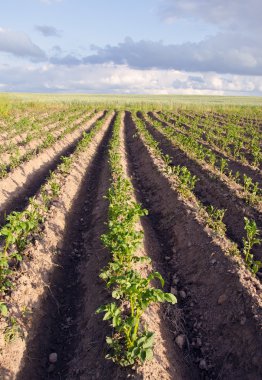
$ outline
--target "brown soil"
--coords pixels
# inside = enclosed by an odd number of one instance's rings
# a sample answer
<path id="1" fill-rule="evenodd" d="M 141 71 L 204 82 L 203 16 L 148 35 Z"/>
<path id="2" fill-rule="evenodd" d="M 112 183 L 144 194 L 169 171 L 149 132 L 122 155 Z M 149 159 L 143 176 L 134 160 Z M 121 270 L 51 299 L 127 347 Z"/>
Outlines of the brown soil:
<path id="1" fill-rule="evenodd" d="M 72 311 L 77 304 L 74 300 L 74 295 L 72 288 L 76 282 L 76 264 L 79 259 L 77 250 L 70 250 L 74 244 L 73 240 L 83 220 L 74 220 L 75 205 L 79 206 L 84 217 L 89 214 L 83 214 L 83 197 L 83 193 L 92 205 L 92 199 L 88 198 L 90 184 L 86 180 L 93 161 L 97 156 L 97 149 L 101 149 L 101 145 L 108 137 L 108 121 L 100 132 L 96 135 L 87 151 L 83 152 L 73 167 L 63 186 L 60 198 L 52 207 L 45 225 L 43 235 L 38 238 L 35 245 L 28 248 L 26 255 L 21 267 L 21 271 L 9 301 L 13 311 L 24 328 L 24 339 L 17 339 L 6 345 L 1 341 L 2 354 L 0 358 L 1 367 L 0 372 L 0 378 L 7 379 L 48 379 L 48 356 L 56 338 L 53 330 L 62 331 L 66 326 L 59 323 L 65 321 L 70 329 L 72 321 L 63 319 L 65 312 L 70 311 L 71 303 L 63 304 L 64 300 L 73 302 Z M 72 235 L 67 237 L 69 225 L 73 230 Z M 70 337 L 69 330 L 65 330 L 63 336 Z M 75 203 L 80 196 L 80 204 Z M 26 310 L 23 315 L 20 310 Z M 59 281 L 63 279 L 63 284 Z M 63 356 L 59 357 L 59 362 Z"/>
<path id="2" fill-rule="evenodd" d="M 48 116 L 43 119 L 39 119 L 32 121 L 41 127 L 41 132 L 43 133 L 55 131 L 58 127 L 59 129 L 59 124 L 61 124 L 61 121 L 54 121 L 56 122 L 51 121 L 54 115 L 54 113 L 50 113 Z M 38 132 L 39 131 L 31 130 L 30 129 L 25 132 L 18 134 L 17 133 L 12 137 L 8 136 L 8 143 L 14 143 L 18 145 L 16 146 L 21 146 L 25 145 L 24 140 L 30 135 L 35 136 Z M 78 111 L 68 112 L 66 112 L 66 117 L 67 118 L 63 119 L 62 124 L 69 117 L 73 115 L 77 116 L 75 117 L 81 117 L 79 116 L 83 114 L 83 111 L 79 112 L 79 109 Z M 60 113 L 61 116 L 60 112 L 56 112 L 55 114 Z M 1 142 L 1 137 L 0 140 Z M 8 149 L 8 144 L 7 147 Z"/>
<path id="3" fill-rule="evenodd" d="M 153 361 L 144 365 L 136 371 L 119 368 L 104 357 L 107 351 L 105 336 L 111 332 L 107 322 L 103 322 L 101 316 L 95 314 L 96 308 L 110 300 L 109 292 L 105 290 L 104 282 L 99 279 L 99 272 L 109 262 L 110 254 L 101 246 L 100 235 L 106 231 L 106 226 L 108 202 L 104 197 L 109 186 L 109 179 L 110 175 L 108 166 L 107 145 L 110 135 L 110 129 L 103 139 L 83 179 L 79 190 L 67 218 L 61 250 L 61 254 L 49 285 L 52 290 L 52 295 L 47 296 L 41 306 L 43 316 L 34 328 L 35 332 L 32 339 L 28 341 L 24 363 L 16 378 L 17 380 L 32 379 L 101 379 L 105 380 L 130 378 L 137 379 L 164 379 L 168 380 L 197 379 L 196 373 L 188 361 L 184 360 L 182 353 L 173 343 L 175 326 L 168 321 L 168 316 L 177 314 L 176 308 L 167 310 L 155 305 L 150 308 L 144 317 L 144 321 L 155 331 L 156 339 L 155 357 Z M 163 254 L 162 250 L 149 224 L 145 222 L 143 226 L 145 231 L 145 242 L 139 253 L 145 255 L 149 253 L 157 270 L 163 271 L 159 260 Z M 58 355 L 58 362 L 54 368 L 48 364 L 48 355 L 55 351 Z"/>
<path id="4" fill-rule="evenodd" d="M 17 168 L 6 178 L 0 180 L 0 224 L 4 223 L 4 216 L 9 214 L 11 211 L 23 209 L 26 205 L 29 197 L 33 196 L 39 189 L 48 177 L 50 170 L 54 170 L 60 162 L 62 156 L 68 156 L 73 152 L 82 135 L 83 130 L 87 131 L 91 128 L 95 121 L 102 117 L 104 113 L 100 112 L 82 127 L 62 140 L 58 142 L 23 165 Z"/>
<path id="5" fill-rule="evenodd" d="M 108 202 L 105 197 L 110 183 L 110 172 L 108 162 L 108 146 L 114 121 L 110 117 L 88 148 L 74 164 L 70 173 L 63 182 L 61 195 L 49 210 L 42 234 L 35 238 L 26 251 L 13 291 L 6 300 L 23 328 L 23 339 L 17 338 L 9 344 L 0 339 L 0 378 L 4 380 L 101 380 L 123 380 L 128 378 L 136 380 L 192 380 L 196 379 L 211 380 L 233 379 L 260 380 L 262 376 L 261 358 L 262 354 L 262 322 L 261 305 L 262 286 L 241 264 L 241 259 L 227 255 L 225 239 L 213 234 L 204 224 L 192 199 L 185 200 L 177 193 L 174 181 L 160 171 L 161 162 L 153 157 L 138 134 L 130 115 L 127 111 L 124 120 L 125 128 L 121 136 L 123 164 L 134 185 L 135 196 L 149 212 L 149 216 L 143 218 L 137 227 L 144 230 L 144 240 L 138 254 L 150 256 L 153 264 L 141 267 L 141 272 L 146 273 L 153 268 L 161 273 L 165 280 L 165 290 L 177 293 L 178 305 L 154 305 L 145 313 L 144 320 L 156 334 L 155 356 L 153 360 L 136 369 L 121 369 L 105 358 L 108 349 L 104 338 L 112 332 L 107 322 L 94 312 L 99 306 L 112 300 L 98 274 L 110 259 L 110 254 L 101 244 L 100 235 L 106 231 Z M 207 186 L 207 200 L 214 188 L 203 172 L 201 176 L 200 194 Z M 183 159 L 179 151 L 170 151 L 171 147 L 161 138 L 162 147 L 174 155 L 174 160 Z M 175 338 L 181 334 L 185 336 L 185 343 L 182 350 L 175 342 Z M 48 359 L 50 353 L 57 353 L 59 359 L 53 366 Z M 188 164 L 199 171 L 196 163 L 188 159 Z M 0 330 L 4 327 L 4 322 L 0 320 Z M 229 198 L 223 195 L 222 199 L 228 202 Z M 219 190 L 216 197 L 221 199 Z"/>
<path id="6" fill-rule="evenodd" d="M 142 367 L 138 368 L 138 374 L 141 378 L 150 380 L 167 379 L 189 379 L 197 379 L 197 371 L 190 361 L 184 357 L 183 353 L 174 343 L 175 337 L 181 333 L 181 327 L 183 323 L 180 317 L 180 313 L 177 305 L 168 305 L 152 304 L 142 317 L 144 325 L 149 326 L 150 330 L 155 332 L 154 358 L 150 362 L 146 362 Z M 136 227 L 138 231 L 143 231 L 144 235 L 143 243 L 136 253 L 137 256 L 150 257 L 152 263 L 144 264 L 139 264 L 136 269 L 145 276 L 154 271 L 158 271 L 163 277 L 165 281 L 165 292 L 170 290 L 170 280 L 166 274 L 164 257 L 166 252 L 163 248 L 163 244 L 159 242 L 148 217 L 144 217 L 138 222 Z M 122 162 L 126 178 L 132 175 L 130 163 L 127 156 L 127 143 L 123 122 L 120 135 Z M 133 194 L 134 200 L 139 201 L 139 192 Z M 157 280 L 155 286 L 159 287 Z M 171 315 L 173 320 L 172 324 Z"/>
<path id="7" fill-rule="evenodd" d="M 210 149 L 214 154 L 215 152 L 216 157 L 220 159 L 223 158 L 227 160 L 228 164 L 228 169 L 231 170 L 234 175 L 238 172 L 243 176 L 243 174 L 245 174 L 251 178 L 254 182 L 258 182 L 261 188 L 262 184 L 261 170 L 257 169 L 254 168 L 249 165 L 246 165 L 232 158 L 230 158 L 217 149 L 213 147 L 207 142 L 199 140 L 198 143 Z M 185 135 L 188 136 L 190 135 L 190 127 L 187 127 L 187 131 L 183 132 L 179 129 L 176 129 L 176 131 Z M 158 121 L 162 122 L 161 120 L 156 117 L 156 113 L 148 113 L 150 114 L 154 117 L 155 116 Z M 171 119 L 170 118 L 170 123 L 175 123 L 175 121 Z"/>
<path id="8" fill-rule="evenodd" d="M 7 139 L 13 142 L 17 142 L 21 141 L 21 136 L 26 136 L 27 132 L 20 133 L 18 134 L 19 131 L 15 130 L 13 126 L 13 122 L 16 121 L 23 119 L 25 117 L 29 117 L 33 124 L 34 123 L 41 123 L 46 121 L 48 124 L 48 119 L 58 112 L 61 112 L 61 110 L 58 110 L 54 111 L 44 112 L 41 114 L 36 115 L 38 116 L 32 116 L 32 113 L 24 113 L 16 120 L 11 120 L 6 124 L 5 129 L 3 133 L 0 133 L 0 143 L 4 143 Z"/>
<path id="9" fill-rule="evenodd" d="M 47 135 L 46 135 L 45 131 L 42 131 L 41 135 L 37 138 L 24 145 L 17 146 L 17 150 L 19 155 L 23 160 L 27 161 L 27 155 L 31 153 L 35 154 L 39 154 L 42 150 L 40 148 L 45 139 Z M 11 151 L 8 151 L 2 154 L 1 161 L 6 165 L 6 169 L 9 174 L 13 169 L 11 165 L 11 161 L 13 153 L 12 148 Z M 53 137 L 58 141 L 62 138 L 64 138 L 63 133 L 66 127 L 63 122 L 62 125 L 57 126 L 52 133 Z M 85 127 L 80 123 L 90 114 L 88 112 L 85 116 L 81 116 L 76 118 L 71 124 L 74 129 L 71 133 L 73 133 L 77 128 L 81 129 Z"/>
<path id="10" fill-rule="evenodd" d="M 155 232 L 169 254 L 173 252 L 168 263 L 167 272 L 171 279 L 175 272 L 179 277 L 178 290 L 184 289 L 186 297 L 179 297 L 179 304 L 185 323 L 187 337 L 194 361 L 202 369 L 199 378 L 208 379 L 260 379 L 262 375 L 262 370 L 260 359 L 262 352 L 261 319 L 261 286 L 258 281 L 253 278 L 248 271 L 238 265 L 234 257 L 227 256 L 223 248 L 200 222 L 194 209 L 183 201 L 172 186 L 169 180 L 159 173 L 157 163 L 151 156 L 139 138 L 133 138 L 136 131 L 135 126 L 127 115 L 126 124 L 127 142 L 130 166 L 133 173 L 134 182 L 143 204 L 149 211 L 149 216 Z"/>
<path id="11" fill-rule="evenodd" d="M 250 207 L 241 199 L 237 197 L 231 188 L 217 178 L 211 175 L 208 169 L 201 165 L 196 161 L 192 159 L 182 150 L 173 144 L 163 135 L 148 123 L 146 124 L 149 131 L 159 144 L 160 149 L 166 154 L 170 155 L 173 165 L 177 165 L 186 166 L 192 174 L 196 175 L 198 179 L 194 192 L 198 199 L 205 205 L 212 205 L 217 208 L 227 210 L 223 219 L 227 229 L 227 236 L 234 241 L 242 248 L 242 239 L 246 234 L 244 227 L 244 218 L 245 216 L 256 221 L 258 228 L 262 231 L 262 215 L 257 210 Z M 254 246 L 254 252 L 258 259 L 262 260 L 262 253 L 259 246 L 258 250 Z"/>

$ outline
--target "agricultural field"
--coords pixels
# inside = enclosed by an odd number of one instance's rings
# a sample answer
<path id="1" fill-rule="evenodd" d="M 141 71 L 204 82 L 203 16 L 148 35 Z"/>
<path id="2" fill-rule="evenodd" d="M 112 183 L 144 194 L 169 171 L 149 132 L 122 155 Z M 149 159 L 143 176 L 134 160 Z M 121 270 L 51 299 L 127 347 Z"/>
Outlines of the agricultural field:
<path id="1" fill-rule="evenodd" d="M 261 99 L 255 98 L 245 105 L 245 99 L 210 98 L 130 97 L 40 96 L 20 94 L 0 98 L 0 379 L 69 379 L 139 379 L 202 380 L 229 379 L 258 380 L 262 378 L 262 247 L 262 161 L 261 142 L 262 116 Z"/>

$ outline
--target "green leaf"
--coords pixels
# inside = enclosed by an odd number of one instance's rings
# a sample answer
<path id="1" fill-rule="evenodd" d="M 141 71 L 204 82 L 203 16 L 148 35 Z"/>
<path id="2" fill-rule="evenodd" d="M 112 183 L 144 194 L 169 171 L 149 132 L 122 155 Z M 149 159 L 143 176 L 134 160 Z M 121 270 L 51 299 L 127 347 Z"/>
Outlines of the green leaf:
<path id="1" fill-rule="evenodd" d="M 7 306 L 2 302 L 0 302 L 0 312 L 3 317 L 7 317 L 9 313 Z"/>
<path id="2" fill-rule="evenodd" d="M 146 359 L 144 360 L 152 360 L 153 358 L 153 350 L 150 348 L 149 347 L 146 351 Z"/>
<path id="3" fill-rule="evenodd" d="M 177 303 L 177 298 L 171 293 L 165 293 L 165 299 L 168 303 L 169 302 L 173 304 Z"/>

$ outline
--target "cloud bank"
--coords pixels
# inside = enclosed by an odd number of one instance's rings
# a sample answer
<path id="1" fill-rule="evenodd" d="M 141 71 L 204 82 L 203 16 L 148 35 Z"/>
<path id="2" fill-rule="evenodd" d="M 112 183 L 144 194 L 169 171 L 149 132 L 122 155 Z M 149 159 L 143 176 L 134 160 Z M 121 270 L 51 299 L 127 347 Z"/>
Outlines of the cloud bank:
<path id="1" fill-rule="evenodd" d="M 27 35 L 23 33 L 17 32 L 7 29 L 0 28 L 0 52 L 9 53 L 18 57 L 28 58 L 37 61 L 41 61 L 47 59 L 46 53 L 44 51 L 31 41 L 31 40 Z"/>
<path id="2" fill-rule="evenodd" d="M 262 25 L 260 18 L 262 11 L 262 0 L 243 1 L 207 0 L 160 0 L 158 12 L 160 19 L 172 24 L 181 19 L 215 26 L 216 34 L 194 43 L 190 42 L 178 44 L 165 44 L 161 41 L 140 40 L 136 41 L 129 37 L 115 45 L 91 46 L 91 53 L 87 55 L 65 51 L 58 45 L 54 46 L 48 54 L 33 42 L 26 34 L 0 28 L 0 52 L 24 59 L 20 65 L 11 65 L 9 61 L 0 67 L 0 88 L 9 91 L 54 91 L 77 92 L 148 93 L 165 94 L 169 93 L 216 94 L 243 94 L 262 95 Z M 36 25 L 35 29 L 45 37 L 60 37 L 60 32 L 55 26 Z M 50 4 L 61 0 L 38 0 Z"/>

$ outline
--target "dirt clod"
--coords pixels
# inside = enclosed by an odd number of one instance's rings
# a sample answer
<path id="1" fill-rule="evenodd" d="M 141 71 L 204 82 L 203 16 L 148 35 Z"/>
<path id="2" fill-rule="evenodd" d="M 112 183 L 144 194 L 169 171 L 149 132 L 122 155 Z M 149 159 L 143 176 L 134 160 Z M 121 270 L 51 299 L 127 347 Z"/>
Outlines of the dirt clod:
<path id="1" fill-rule="evenodd" d="M 220 305 L 224 304 L 227 299 L 228 298 L 226 294 L 222 294 L 219 298 L 218 300 L 218 304 Z"/>
<path id="2" fill-rule="evenodd" d="M 175 340 L 176 345 L 181 349 L 183 349 L 185 347 L 186 341 L 186 336 L 181 334 L 182 335 L 178 335 Z"/>
<path id="3" fill-rule="evenodd" d="M 52 363 L 56 363 L 58 359 L 58 357 L 57 353 L 51 353 L 49 356 L 49 362 Z"/>
<path id="4" fill-rule="evenodd" d="M 174 295 L 177 296 L 178 293 L 176 288 L 175 287 L 171 287 L 171 288 L 170 292 Z"/>
<path id="5" fill-rule="evenodd" d="M 185 299 L 187 296 L 185 291 L 183 290 L 182 289 L 179 293 L 180 297 L 183 299 Z"/>
<path id="6" fill-rule="evenodd" d="M 203 370 L 207 370 L 208 369 L 207 364 L 205 359 L 201 359 L 199 363 L 199 368 Z"/>

